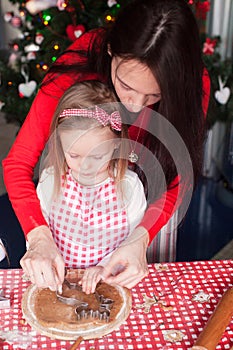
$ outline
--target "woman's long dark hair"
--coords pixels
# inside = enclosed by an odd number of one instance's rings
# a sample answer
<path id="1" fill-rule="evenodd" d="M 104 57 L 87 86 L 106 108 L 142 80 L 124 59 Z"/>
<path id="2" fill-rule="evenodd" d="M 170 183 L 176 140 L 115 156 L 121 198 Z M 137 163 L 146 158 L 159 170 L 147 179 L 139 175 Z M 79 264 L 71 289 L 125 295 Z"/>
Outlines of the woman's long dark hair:
<path id="1" fill-rule="evenodd" d="M 55 64 L 50 73 L 65 72 L 77 72 L 85 78 L 86 73 L 94 72 L 110 83 L 110 70 L 111 58 L 115 56 L 120 57 L 124 60 L 136 59 L 150 68 L 161 90 L 161 101 L 154 106 L 155 110 L 169 121 L 176 129 L 185 143 L 191 157 L 195 183 L 201 172 L 202 165 L 203 145 L 205 134 L 205 122 L 202 107 L 202 86 L 203 64 L 201 56 L 201 50 L 198 27 L 194 15 L 185 0 L 134 0 L 122 9 L 112 27 L 107 31 L 99 29 L 101 35 L 97 35 L 94 41 L 90 43 L 88 52 L 75 52 L 83 59 L 82 64 L 78 63 L 68 67 L 63 65 Z M 177 174 L 175 164 L 165 147 L 152 135 L 147 132 L 143 144 L 155 154 L 164 171 L 168 185 Z M 111 57 L 107 54 L 109 47 L 111 51 Z"/>

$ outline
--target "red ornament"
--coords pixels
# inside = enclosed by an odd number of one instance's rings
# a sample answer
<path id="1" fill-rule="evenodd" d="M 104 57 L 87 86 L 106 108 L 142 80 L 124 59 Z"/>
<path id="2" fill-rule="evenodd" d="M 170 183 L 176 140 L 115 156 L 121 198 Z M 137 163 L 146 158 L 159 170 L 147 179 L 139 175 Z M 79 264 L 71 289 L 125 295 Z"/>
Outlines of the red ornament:
<path id="1" fill-rule="evenodd" d="M 21 18 L 18 16 L 14 16 L 11 20 L 11 22 L 10 22 L 13 27 L 18 28 L 21 26 L 22 22 Z"/>
<path id="2" fill-rule="evenodd" d="M 202 2 L 201 1 L 197 1 L 196 6 L 195 4 L 196 8 L 196 17 L 203 20 L 206 20 L 207 13 L 210 9 L 210 1 L 206 1 Z"/>
<path id="3" fill-rule="evenodd" d="M 66 27 L 66 32 L 68 37 L 71 41 L 75 41 L 78 38 L 83 34 L 84 34 L 85 30 L 85 27 L 81 24 L 77 25 L 73 25 L 71 24 Z"/>
<path id="4" fill-rule="evenodd" d="M 203 50 L 202 50 L 205 55 L 213 55 L 217 43 L 217 39 L 206 38 L 206 40 L 203 46 Z"/>

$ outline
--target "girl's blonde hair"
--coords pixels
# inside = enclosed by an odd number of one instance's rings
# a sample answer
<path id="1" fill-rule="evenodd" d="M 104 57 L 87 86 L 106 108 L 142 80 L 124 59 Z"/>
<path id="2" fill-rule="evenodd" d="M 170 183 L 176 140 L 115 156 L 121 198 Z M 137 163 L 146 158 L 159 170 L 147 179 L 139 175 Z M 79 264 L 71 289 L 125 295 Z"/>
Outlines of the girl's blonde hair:
<path id="1" fill-rule="evenodd" d="M 104 126 L 100 124 L 97 120 L 78 116 L 73 116 L 65 118 L 58 118 L 65 109 L 92 109 L 97 105 L 110 114 L 117 110 L 120 112 L 120 106 L 113 92 L 107 86 L 100 82 L 96 81 L 88 81 L 86 82 L 80 82 L 75 84 L 68 89 L 61 98 L 56 109 L 51 123 L 50 134 L 48 145 L 48 153 L 45 162 L 45 167 L 53 169 L 54 181 L 54 188 L 53 195 L 55 198 L 59 195 L 63 184 L 62 179 L 65 179 L 65 175 L 68 169 L 66 162 L 65 157 L 60 138 L 60 132 L 70 130 L 87 130 L 98 127 L 99 128 L 109 127 L 113 134 L 113 137 L 122 139 L 122 142 L 120 142 L 117 154 L 109 161 L 109 175 L 115 179 L 116 183 L 120 183 L 128 166 L 128 131 L 127 126 L 122 124 L 121 131 L 117 131 L 111 128 L 110 125 Z"/>

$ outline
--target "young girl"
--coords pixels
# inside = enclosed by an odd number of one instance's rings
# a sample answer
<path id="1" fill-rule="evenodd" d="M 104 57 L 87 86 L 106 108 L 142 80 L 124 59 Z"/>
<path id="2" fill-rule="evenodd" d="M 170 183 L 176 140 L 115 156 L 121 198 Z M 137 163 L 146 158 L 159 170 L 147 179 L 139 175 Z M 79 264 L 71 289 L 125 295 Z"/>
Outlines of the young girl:
<path id="1" fill-rule="evenodd" d="M 128 164 L 127 155 L 127 126 L 122 124 L 118 103 L 113 103 L 116 99 L 113 93 L 102 82 L 88 82 L 78 83 L 67 90 L 59 102 L 52 121 L 51 134 L 48 145 L 48 154 L 45 160 L 45 167 L 40 178 L 37 191 L 43 213 L 47 221 L 57 246 L 67 267 L 84 268 L 98 264 L 98 267 L 86 270 L 83 280 L 83 290 L 88 293 L 94 292 L 96 284 L 100 279 L 102 270 L 106 264 L 112 251 L 116 249 L 135 228 L 140 222 L 144 214 L 146 203 L 143 186 L 135 173 L 127 169 Z M 40 283 L 41 276 L 35 273 L 31 280 L 40 287 L 44 287 L 45 283 Z M 22 259 L 22 266 L 27 272 L 27 260 Z M 54 264 L 53 269 L 57 269 Z"/>
<path id="2" fill-rule="evenodd" d="M 56 261 L 57 253 L 51 245 L 51 235 L 47 223 L 42 214 L 32 179 L 34 168 L 48 139 L 51 119 L 59 99 L 67 88 L 78 81 L 96 79 L 110 84 L 121 102 L 131 111 L 130 123 L 135 124 L 139 120 L 138 127 L 129 127 L 130 140 L 141 142 L 157 159 L 163 170 L 168 188 L 161 192 L 157 197 L 153 195 L 142 221 L 134 230 L 134 235 L 140 238 L 129 247 L 119 247 L 113 254 L 104 272 L 106 282 L 119 284 L 131 288 L 141 280 L 148 272 L 146 257 L 147 246 L 170 219 L 172 215 L 183 203 L 183 198 L 179 194 L 179 185 L 183 183 L 184 176 L 178 172 L 165 147 L 149 134 L 142 136 L 139 129 L 145 129 L 145 122 L 151 122 L 153 118 L 144 118 L 144 107 L 148 106 L 158 112 L 172 124 L 179 134 L 188 150 L 193 168 L 195 183 L 201 171 L 205 125 L 204 115 L 207 111 L 210 85 L 208 75 L 203 66 L 198 28 L 194 15 L 185 0 L 134 0 L 122 9 L 112 27 L 107 30 L 99 28 L 84 34 L 58 59 L 46 78 L 39 92 L 8 156 L 3 162 L 5 183 L 14 209 L 29 242 L 34 248 L 34 254 L 28 253 L 27 257 L 30 261 L 33 272 L 37 266 L 37 257 L 41 256 L 46 248 L 50 251 L 51 264 Z M 41 265 L 40 271 L 47 274 L 46 280 L 56 289 L 57 283 L 52 271 L 44 271 Z M 111 271 L 120 263 L 125 265 L 124 271 L 113 277 Z M 169 244 L 157 248 L 165 257 Z M 130 157 L 133 161 L 137 160 L 132 142 Z M 158 188 L 157 182 L 148 189 L 155 194 Z M 64 277 L 62 270 L 57 278 L 61 284 Z M 169 135 L 165 134 L 165 138 L 169 141 Z M 172 149 L 177 149 L 175 143 Z"/>

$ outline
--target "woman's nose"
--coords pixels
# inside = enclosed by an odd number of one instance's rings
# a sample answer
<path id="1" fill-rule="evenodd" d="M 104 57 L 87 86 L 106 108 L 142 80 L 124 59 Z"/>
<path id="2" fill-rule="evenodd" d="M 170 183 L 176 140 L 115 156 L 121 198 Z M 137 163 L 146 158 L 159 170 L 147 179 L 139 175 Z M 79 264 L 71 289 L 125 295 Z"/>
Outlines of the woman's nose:
<path id="1" fill-rule="evenodd" d="M 135 93 L 128 96 L 127 103 L 127 104 L 131 105 L 131 107 L 130 109 L 134 112 L 139 112 L 146 104 L 147 100 L 147 96 L 142 94 Z"/>

